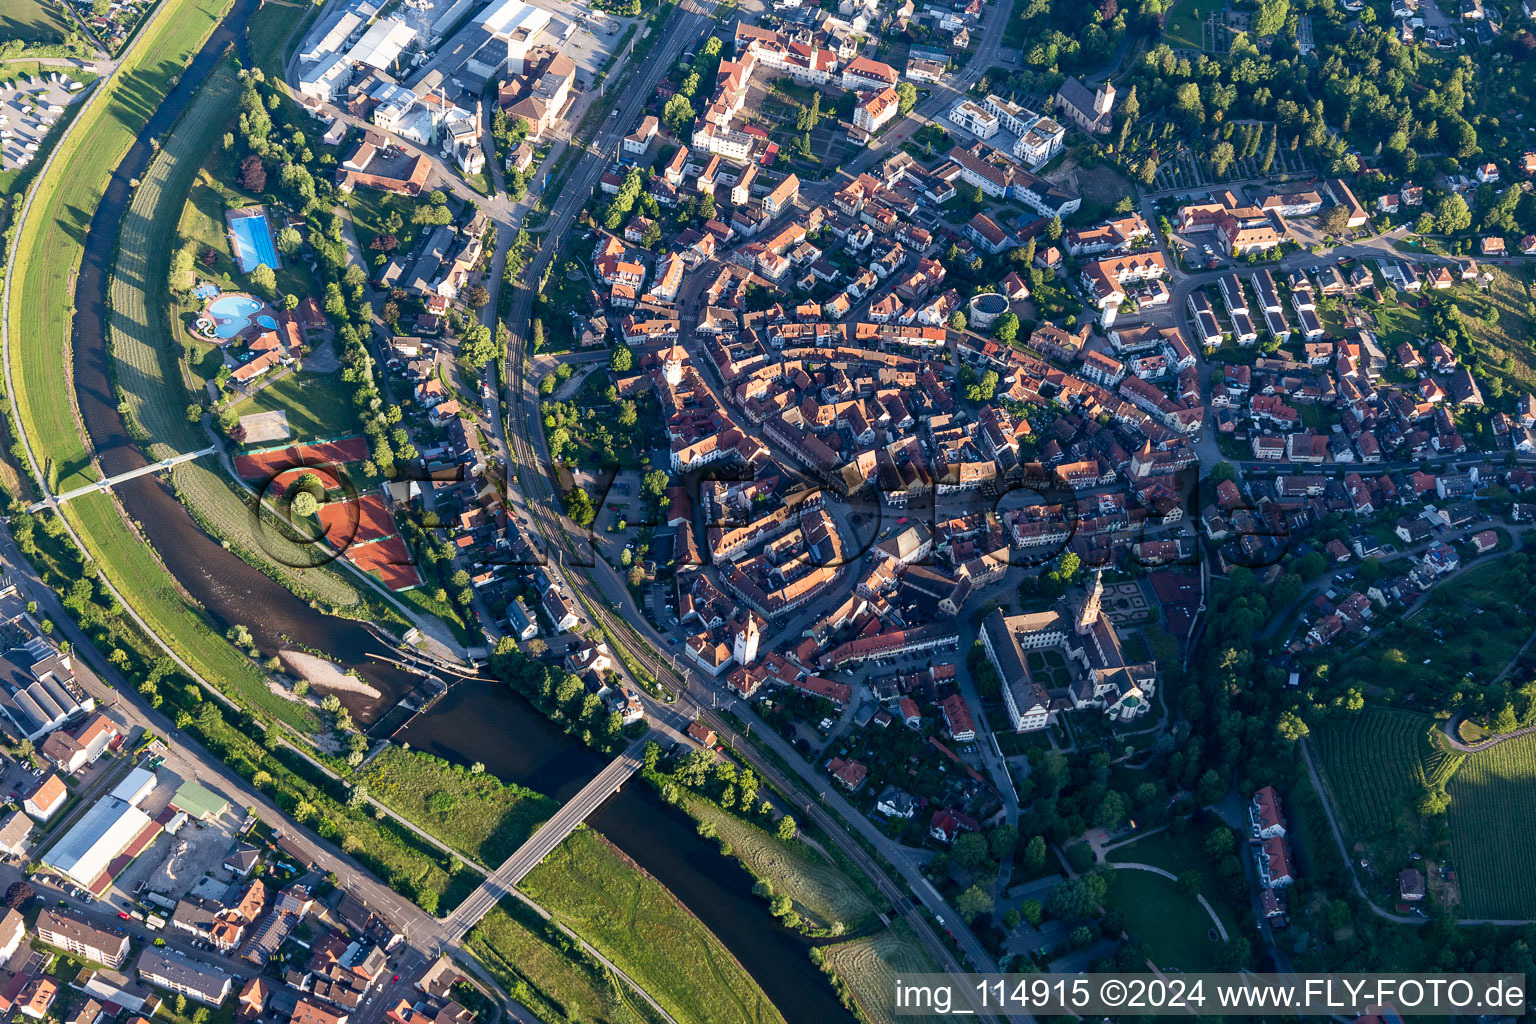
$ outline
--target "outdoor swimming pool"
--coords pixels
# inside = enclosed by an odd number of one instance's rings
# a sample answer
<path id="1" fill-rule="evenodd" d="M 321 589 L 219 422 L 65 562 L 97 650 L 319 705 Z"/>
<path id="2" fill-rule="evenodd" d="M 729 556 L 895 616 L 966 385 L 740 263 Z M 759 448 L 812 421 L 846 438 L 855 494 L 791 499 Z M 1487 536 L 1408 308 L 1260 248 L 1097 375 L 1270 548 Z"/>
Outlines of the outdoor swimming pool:
<path id="1" fill-rule="evenodd" d="M 234 243 L 235 257 L 242 273 L 249 274 L 259 265 L 265 265 L 275 270 L 280 267 L 271 230 L 265 212 L 244 215 L 227 215 L 229 230 Z"/>
<path id="2" fill-rule="evenodd" d="M 262 308 L 262 303 L 248 295 L 222 295 L 207 306 L 207 313 L 214 321 L 214 334 L 221 339 L 231 339 L 251 323 L 253 315 Z M 263 314 L 255 317 L 256 322 L 269 329 L 277 327 L 275 319 L 268 315 Z"/>

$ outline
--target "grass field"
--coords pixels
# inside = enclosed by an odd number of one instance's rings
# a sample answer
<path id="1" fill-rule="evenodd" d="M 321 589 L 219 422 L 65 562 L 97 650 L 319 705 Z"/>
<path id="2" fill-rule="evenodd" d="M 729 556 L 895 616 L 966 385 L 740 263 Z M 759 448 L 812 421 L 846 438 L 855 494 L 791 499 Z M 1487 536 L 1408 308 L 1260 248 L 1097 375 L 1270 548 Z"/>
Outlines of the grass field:
<path id="1" fill-rule="evenodd" d="M 1130 844 L 1110 851 L 1106 858 L 1112 867 L 1117 862 L 1139 862 L 1162 868 L 1177 876 L 1190 871 L 1197 871 L 1201 877 L 1201 892 L 1218 912 L 1230 935 L 1237 934 L 1238 915 L 1220 896 L 1220 883 L 1212 864 L 1201 848 L 1205 835 L 1195 831 L 1176 833 L 1166 830 L 1142 838 Z M 1150 873 L 1138 872 L 1148 878 L 1157 877 Z"/>
<path id="2" fill-rule="evenodd" d="M 143 33 L 126 61 L 77 118 L 72 133 L 56 148 L 53 166 L 36 184 L 36 196 L 18 241 L 10 285 L 9 330 L 17 412 L 41 466 L 51 465 L 63 489 L 94 479 L 68 397 L 73 389 L 70 357 L 73 279 L 83 253 L 83 240 L 110 173 L 138 135 L 148 117 L 227 8 L 227 0 L 164 0 L 164 6 Z"/>
<path id="3" fill-rule="evenodd" d="M 360 426 L 352 404 L 350 388 L 340 378 L 339 373 L 313 373 L 300 370 L 290 373 L 265 387 L 251 398 L 238 403 L 234 408 L 237 415 L 280 410 L 285 411 L 293 439 L 336 438 L 360 433 Z"/>
<path id="4" fill-rule="evenodd" d="M 226 210 L 258 204 L 261 198 L 238 187 L 234 151 L 223 149 L 219 142 L 222 131 L 233 123 L 226 119 L 218 124 L 220 131 L 212 132 L 208 146 L 199 154 L 205 160 L 190 189 L 185 191 L 186 199 L 178 226 L 181 243 L 196 245 L 195 254 L 205 246 L 213 250 L 216 256 L 212 267 L 196 266 L 198 276 L 216 283 L 225 291 L 245 291 L 251 288 L 248 276 L 241 272 L 231 254 L 225 216 Z M 283 259 L 274 276 L 279 293 L 305 296 L 319 293 L 314 277 L 306 263 L 294 259 Z M 182 313 L 200 311 L 201 303 L 194 299 L 180 308 Z"/>
<path id="5" fill-rule="evenodd" d="M 1415 804 L 1422 794 L 1445 783 L 1457 769 L 1462 757 L 1436 747 L 1427 735 L 1437 724 L 1429 717 L 1405 711 L 1369 708 L 1360 714 L 1320 724 L 1313 733 L 1331 803 L 1351 840 L 1364 840 L 1391 830 L 1400 823 L 1416 828 Z"/>
<path id="6" fill-rule="evenodd" d="M 940 969 L 921 946 L 904 921 L 898 920 L 887 929 L 876 934 L 825 948 L 825 961 L 853 999 L 862 1018 L 874 1024 L 896 1024 L 900 1022 L 942 1020 L 939 1016 L 908 1015 L 896 1016 L 893 1005 L 894 980 L 899 976 L 927 973 L 939 973 Z"/>
<path id="7" fill-rule="evenodd" d="M 63 42 L 65 34 L 77 28 L 58 4 L 44 2 L 40 0 L 0 0 L 0 39 L 18 39 L 28 42 L 56 43 Z"/>
<path id="8" fill-rule="evenodd" d="M 1485 265 L 1483 269 L 1494 276 L 1487 293 L 1465 287 L 1456 289 L 1454 301 L 1464 314 L 1463 322 L 1472 335 L 1479 365 L 1504 378 L 1507 390 L 1519 387 L 1527 391 L 1536 385 L 1536 327 L 1526 312 L 1531 301 L 1525 267 L 1508 268 Z M 1480 315 L 1490 306 L 1498 310 L 1498 322 L 1492 325 L 1483 322 Z M 1506 355 L 1510 361 L 1507 368 L 1503 365 Z"/>
<path id="9" fill-rule="evenodd" d="M 787 844 L 763 829 L 724 810 L 711 801 L 690 795 L 686 811 L 696 818 L 714 825 L 720 838 L 731 845 L 733 853 L 755 877 L 770 880 L 775 891 L 791 897 L 797 911 L 819 928 L 827 928 L 838 922 L 849 930 L 876 911 L 875 904 L 860 886 L 841 869 L 802 841 Z"/>
<path id="10" fill-rule="evenodd" d="M 548 819 L 559 806 L 555 801 L 522 787 L 505 784 L 492 775 L 475 773 L 427 754 L 390 746 L 368 765 L 362 776 L 370 793 L 449 846 L 488 865 L 498 865 L 527 839 L 539 824 Z"/>
<path id="11" fill-rule="evenodd" d="M 1500 673 L 1531 634 L 1532 625 L 1527 614 L 1510 596 L 1527 594 L 1524 554 L 1516 554 L 1485 561 L 1434 588 L 1427 606 L 1411 619 L 1392 621 L 1379 626 L 1365 645 L 1339 659 L 1336 669 L 1353 682 L 1375 684 L 1399 697 L 1414 693 L 1421 702 L 1443 700 L 1450 686 L 1463 677 L 1483 685 Z M 1444 641 L 1449 637 L 1459 638 L 1455 645 Z"/>
<path id="12" fill-rule="evenodd" d="M 593 831 L 582 827 L 565 839 L 520 885 L 526 893 L 599 950 L 661 1004 L 681 1024 L 741 1024 L 785 1021 L 758 986 L 713 934 L 662 885 L 628 861 Z"/>
<path id="13" fill-rule="evenodd" d="M 1524 843 L 1517 837 L 1530 835 L 1525 829 L 1536 828 L 1536 736 L 1527 735 L 1501 743 L 1485 751 L 1468 755 L 1448 786 L 1452 798 L 1449 819 L 1461 893 L 1463 914 L 1470 918 L 1536 918 L 1536 878 L 1523 864 Z"/>
<path id="14" fill-rule="evenodd" d="M 543 1020 L 585 1024 L 653 1024 L 661 1019 L 648 1003 L 630 993 L 622 981 L 611 977 L 604 967 L 587 959 L 582 953 L 553 944 L 541 922 L 535 926 L 532 911 L 521 911 L 517 902 L 510 900 L 495 908 L 466 936 L 466 946 L 514 999 L 533 1010 Z"/>
<path id="15" fill-rule="evenodd" d="M 1222 0 L 1178 0 L 1167 11 L 1164 29 L 1165 41 L 1172 47 L 1199 50 L 1204 49 L 1203 26 L 1209 14 L 1225 5 Z"/>
<path id="16" fill-rule="evenodd" d="M 1150 958 L 1160 969 L 1177 968 L 1187 971 L 1218 971 L 1217 955 L 1223 943 L 1209 939 L 1213 924 L 1205 908 L 1195 899 L 1182 894 L 1174 881 L 1147 871 L 1123 869 L 1110 873 L 1107 904 L 1123 913 L 1127 932 L 1146 946 Z"/>

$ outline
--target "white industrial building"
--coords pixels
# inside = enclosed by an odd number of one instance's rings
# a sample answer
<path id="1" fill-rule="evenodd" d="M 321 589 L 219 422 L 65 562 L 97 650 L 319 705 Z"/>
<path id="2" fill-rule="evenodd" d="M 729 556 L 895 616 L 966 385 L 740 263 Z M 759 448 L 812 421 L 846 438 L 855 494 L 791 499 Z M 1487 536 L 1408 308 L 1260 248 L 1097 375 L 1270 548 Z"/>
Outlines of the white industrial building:
<path id="1" fill-rule="evenodd" d="M 416 29 L 396 18 L 389 18 L 375 22 L 349 52 L 348 59 L 355 64 L 361 64 L 382 70 L 388 70 L 404 50 L 416 39 Z"/>
<path id="2" fill-rule="evenodd" d="M 499 0 L 486 10 L 479 24 L 493 39 L 474 57 L 477 62 L 489 65 L 494 61 L 485 59 L 500 49 L 498 43 L 505 43 L 504 69 L 510 74 L 523 74 L 527 72 L 526 61 L 527 53 L 540 33 L 547 29 L 551 21 L 550 13 L 521 0 Z"/>
<path id="3" fill-rule="evenodd" d="M 138 806 L 158 783 L 154 773 L 142 768 L 135 768 L 105 797 L 92 806 L 42 858 L 43 864 L 66 875 L 82 886 L 90 886 L 153 820 Z"/>

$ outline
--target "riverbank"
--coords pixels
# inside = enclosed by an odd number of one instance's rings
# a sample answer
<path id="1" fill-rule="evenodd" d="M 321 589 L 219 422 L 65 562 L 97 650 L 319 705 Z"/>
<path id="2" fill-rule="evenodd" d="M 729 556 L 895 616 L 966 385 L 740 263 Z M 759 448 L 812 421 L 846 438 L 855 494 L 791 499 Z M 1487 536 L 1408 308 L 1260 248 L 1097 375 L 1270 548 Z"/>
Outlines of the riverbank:
<path id="1" fill-rule="evenodd" d="M 677 805 L 721 843 L 722 852 L 735 858 L 752 876 L 772 889 L 762 897 L 787 896 L 809 935 L 837 935 L 855 931 L 875 914 L 877 908 L 867 891 L 869 883 L 854 878 L 799 836 L 787 841 L 735 813 L 723 809 L 714 800 L 695 792 L 684 790 Z"/>
<path id="2" fill-rule="evenodd" d="M 601 965 L 517 901 L 510 898 L 491 910 L 466 937 L 466 946 L 514 999 L 533 1010 L 543 1020 L 565 1021 L 569 1024 L 666 1024 L 648 1004 L 633 995 Z"/>
<path id="3" fill-rule="evenodd" d="M 565 839 L 518 887 L 597 948 L 658 1001 L 681 1024 L 784 1024 L 785 1020 L 741 965 L 716 938 L 672 893 L 593 830 L 582 827 Z"/>
<path id="4" fill-rule="evenodd" d="M 490 868 L 501 863 L 559 808 L 558 802 L 523 786 L 505 782 L 486 772 L 483 765 L 466 767 L 428 754 L 391 745 L 371 760 L 355 779 L 373 796 L 450 847 Z"/>

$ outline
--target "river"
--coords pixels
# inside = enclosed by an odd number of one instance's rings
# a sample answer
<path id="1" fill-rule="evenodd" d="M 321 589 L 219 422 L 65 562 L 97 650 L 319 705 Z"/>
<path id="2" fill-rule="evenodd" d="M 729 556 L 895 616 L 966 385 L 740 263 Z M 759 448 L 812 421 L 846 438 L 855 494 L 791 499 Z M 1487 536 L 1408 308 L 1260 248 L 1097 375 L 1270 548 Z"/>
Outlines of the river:
<path id="1" fill-rule="evenodd" d="M 590 825 L 661 882 L 720 939 L 749 972 L 788 1021 L 834 1022 L 851 1020 L 822 973 L 809 959 L 811 941 L 780 926 L 766 911 L 766 902 L 751 895 L 752 877 L 732 859 L 721 856 L 712 843 L 699 839 L 693 819 L 666 803 L 643 781 L 635 778 L 587 819 Z M 498 777 L 517 780 L 562 801 L 573 795 L 606 763 L 604 758 L 574 744 L 550 722 L 535 714 L 521 697 L 496 684 L 457 683 L 428 716 L 420 716 L 396 737 L 416 748 L 462 762 L 482 761 Z"/>
<path id="2" fill-rule="evenodd" d="M 633 785 L 604 804 L 591 824 L 664 884 L 724 942 L 790 1022 L 850 1020 L 828 982 L 807 956 L 811 943 L 781 927 L 750 892 L 751 878 L 734 862 L 722 857 L 694 833 L 690 818 L 664 805 L 644 785 Z M 347 694 L 342 698 L 359 722 L 370 721 L 415 686 L 417 678 L 369 657 L 393 652 L 361 623 L 319 612 L 204 534 L 164 482 L 145 475 L 117 486 L 116 495 L 171 573 L 223 629 L 237 623 L 248 626 L 267 655 L 291 641 L 323 652 L 355 669 L 384 695 L 378 702 Z M 74 376 L 79 409 L 105 474 L 115 475 L 147 464 L 119 415 L 108 372 L 105 340 L 106 289 L 119 225 L 131 199 L 131 182 L 144 173 L 154 152 L 146 140 L 168 132 L 229 45 L 246 58 L 245 30 L 260 0 L 236 0 L 230 12 L 188 66 L 115 171 L 90 224 L 76 287 L 73 344 Z M 482 761 L 500 777 L 560 798 L 573 794 L 602 767 L 603 759 L 576 744 L 509 690 L 488 684 L 456 685 L 430 714 L 418 717 L 401 738 L 460 762 Z"/>

